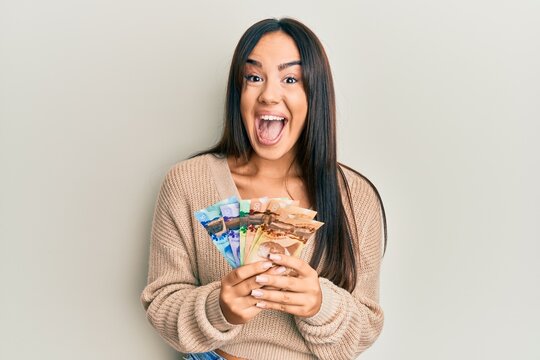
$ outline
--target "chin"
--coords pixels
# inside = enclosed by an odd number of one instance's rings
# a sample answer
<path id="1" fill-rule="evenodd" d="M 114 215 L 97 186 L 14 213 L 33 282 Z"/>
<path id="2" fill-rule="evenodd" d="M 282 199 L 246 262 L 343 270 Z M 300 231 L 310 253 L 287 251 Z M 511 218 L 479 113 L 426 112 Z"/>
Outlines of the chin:
<path id="1" fill-rule="evenodd" d="M 263 159 L 268 160 L 274 161 L 279 160 L 285 157 L 290 155 L 292 153 L 292 149 L 283 149 L 275 148 L 277 149 L 272 149 L 257 147 L 253 147 L 254 152 L 258 155 L 257 156 Z"/>

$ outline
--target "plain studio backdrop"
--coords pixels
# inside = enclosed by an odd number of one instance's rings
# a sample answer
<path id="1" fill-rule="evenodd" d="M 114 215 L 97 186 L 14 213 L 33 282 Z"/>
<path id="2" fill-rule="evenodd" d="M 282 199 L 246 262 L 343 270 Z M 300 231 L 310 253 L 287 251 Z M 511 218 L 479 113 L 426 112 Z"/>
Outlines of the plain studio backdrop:
<path id="1" fill-rule="evenodd" d="M 173 164 L 215 143 L 221 131 L 228 66 L 236 43 L 249 26 L 262 18 L 288 16 L 298 18 L 314 30 L 326 47 L 335 78 L 338 110 L 339 159 L 368 176 L 378 186 L 386 205 L 389 224 L 389 243 L 381 274 L 381 302 L 387 319 L 379 340 L 361 358 L 366 359 L 540 359 L 540 315 L 540 229 L 539 110 L 540 89 L 540 1 L 500 1 L 476 0 L 348 1 L 112 1 L 0 1 L 0 264 L 2 279 L 0 306 L 0 359 L 174 359 L 178 357 L 148 324 L 139 297 L 146 281 L 150 230 L 154 204 L 163 176 Z"/>

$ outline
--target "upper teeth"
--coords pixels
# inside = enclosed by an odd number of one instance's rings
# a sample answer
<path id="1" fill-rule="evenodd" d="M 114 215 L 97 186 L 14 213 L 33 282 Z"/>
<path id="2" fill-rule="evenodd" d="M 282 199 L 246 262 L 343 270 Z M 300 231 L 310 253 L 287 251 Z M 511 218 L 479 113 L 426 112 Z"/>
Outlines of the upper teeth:
<path id="1" fill-rule="evenodd" d="M 263 120 L 284 120 L 284 117 L 275 116 L 271 115 L 262 115 L 261 118 Z"/>

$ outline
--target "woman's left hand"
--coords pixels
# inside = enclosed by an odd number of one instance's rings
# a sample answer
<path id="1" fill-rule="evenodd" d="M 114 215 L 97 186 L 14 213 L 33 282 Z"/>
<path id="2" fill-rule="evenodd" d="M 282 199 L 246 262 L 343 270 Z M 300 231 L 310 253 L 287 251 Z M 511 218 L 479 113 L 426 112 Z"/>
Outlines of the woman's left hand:
<path id="1" fill-rule="evenodd" d="M 252 290 L 251 295 L 260 301 L 255 305 L 260 308 L 279 310 L 294 315 L 302 317 L 310 317 L 316 314 L 320 309 L 322 300 L 322 296 L 317 272 L 308 264 L 304 261 L 295 257 L 279 254 L 270 254 L 269 259 L 276 264 L 294 270 L 298 275 L 297 277 L 289 276 L 262 274 L 256 277 L 256 282 L 265 286 L 271 287 L 272 289 L 265 288 Z"/>

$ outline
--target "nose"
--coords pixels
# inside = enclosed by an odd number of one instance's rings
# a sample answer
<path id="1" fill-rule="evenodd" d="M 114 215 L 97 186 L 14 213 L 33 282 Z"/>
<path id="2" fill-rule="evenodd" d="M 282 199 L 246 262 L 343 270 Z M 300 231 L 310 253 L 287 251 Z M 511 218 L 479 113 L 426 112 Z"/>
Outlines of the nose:
<path id="1" fill-rule="evenodd" d="M 261 88 L 261 92 L 258 98 L 258 102 L 265 104 L 276 104 L 280 102 L 282 97 L 282 90 L 279 81 L 267 80 Z"/>

